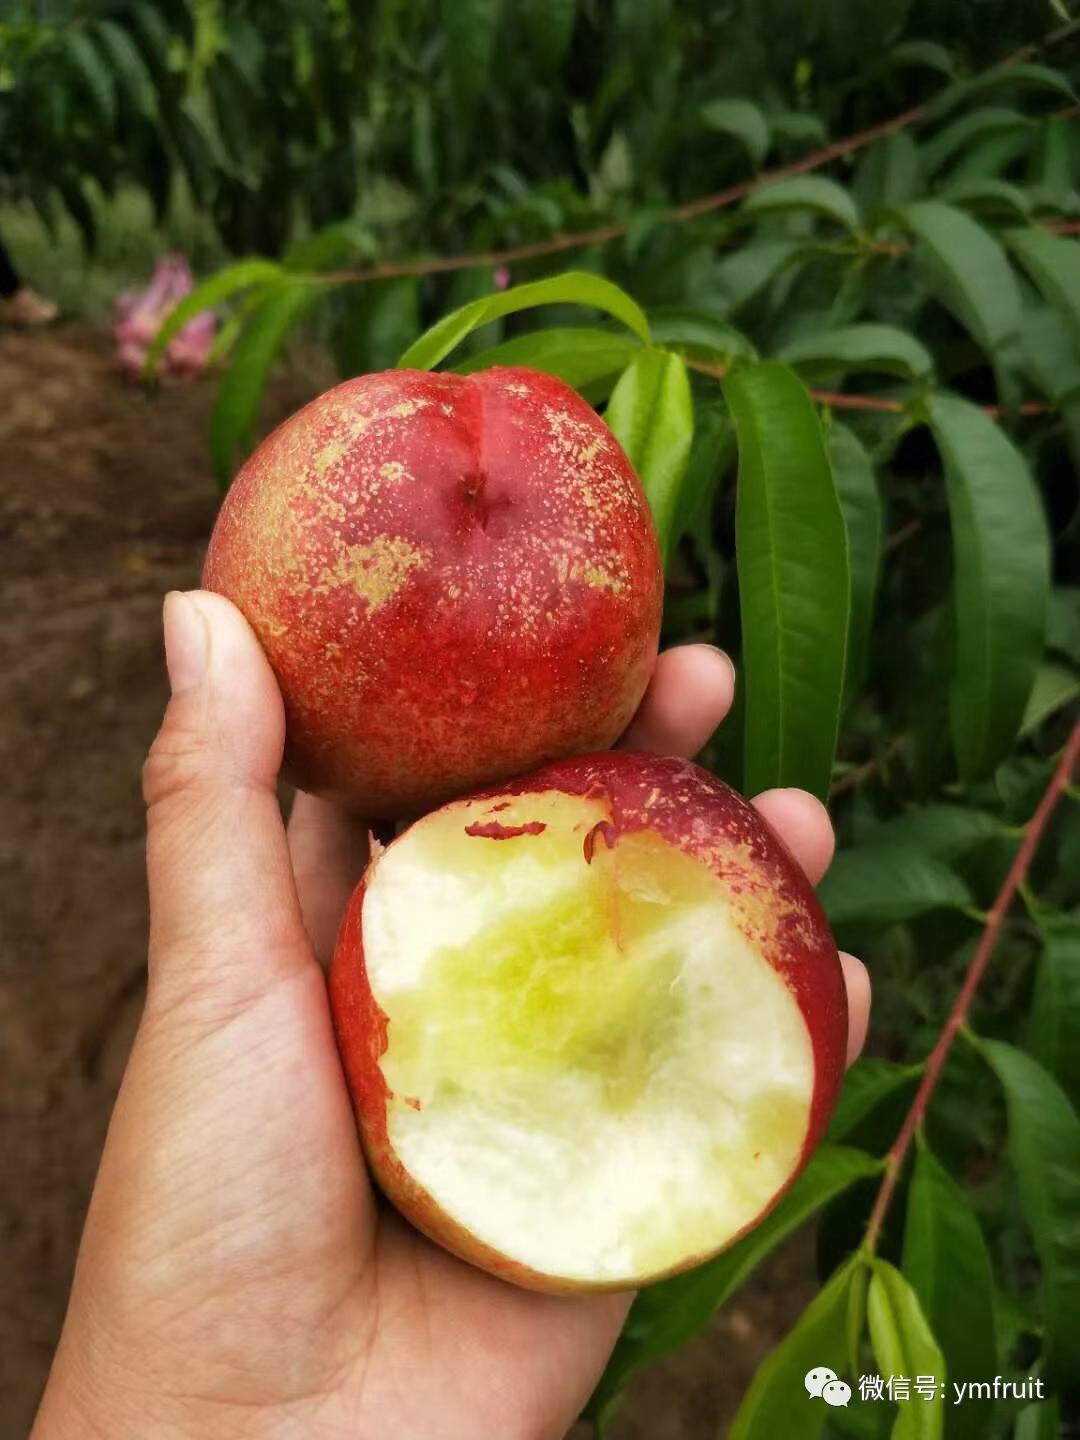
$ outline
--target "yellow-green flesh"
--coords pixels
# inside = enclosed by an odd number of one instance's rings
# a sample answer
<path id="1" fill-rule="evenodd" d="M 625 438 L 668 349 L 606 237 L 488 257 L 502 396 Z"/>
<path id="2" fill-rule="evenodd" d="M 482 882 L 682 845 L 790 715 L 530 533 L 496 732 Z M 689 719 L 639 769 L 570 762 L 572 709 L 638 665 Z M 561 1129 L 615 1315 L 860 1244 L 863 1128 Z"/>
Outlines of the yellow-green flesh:
<path id="1" fill-rule="evenodd" d="M 382 1067 L 389 1090 L 388 1139 L 399 1160 L 444 1212 L 486 1244 L 537 1272 L 582 1284 L 636 1283 L 717 1250 L 758 1215 L 789 1178 L 803 1146 L 813 1082 L 811 1044 L 799 1008 L 785 984 L 735 925 L 726 886 L 706 868 L 650 831 L 621 836 L 612 849 L 598 835 L 591 864 L 584 857 L 584 838 L 608 813 L 600 800 L 549 792 L 521 798 L 492 814 L 491 803 L 462 802 L 415 824 L 374 866 L 363 907 L 363 942 L 369 984 L 389 1023 Z M 540 821 L 544 832 L 499 839 L 466 835 L 466 826 L 495 821 L 507 828 Z"/>

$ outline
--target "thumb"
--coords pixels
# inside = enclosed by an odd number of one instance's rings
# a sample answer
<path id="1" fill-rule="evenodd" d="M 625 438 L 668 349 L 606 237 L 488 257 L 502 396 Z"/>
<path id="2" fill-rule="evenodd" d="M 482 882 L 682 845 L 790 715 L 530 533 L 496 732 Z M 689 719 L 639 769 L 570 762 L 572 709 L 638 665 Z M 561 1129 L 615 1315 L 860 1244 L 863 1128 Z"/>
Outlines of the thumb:
<path id="1" fill-rule="evenodd" d="M 208 592 L 170 593 L 164 607 L 165 650 L 172 697 L 143 771 L 143 788 L 148 811 L 148 869 L 150 916 L 150 995 L 213 1001 L 206 1018 L 213 1023 L 256 998 L 270 983 L 313 961 L 302 923 L 276 791 L 285 733 L 283 704 L 274 676 L 249 624 L 226 599 Z"/>

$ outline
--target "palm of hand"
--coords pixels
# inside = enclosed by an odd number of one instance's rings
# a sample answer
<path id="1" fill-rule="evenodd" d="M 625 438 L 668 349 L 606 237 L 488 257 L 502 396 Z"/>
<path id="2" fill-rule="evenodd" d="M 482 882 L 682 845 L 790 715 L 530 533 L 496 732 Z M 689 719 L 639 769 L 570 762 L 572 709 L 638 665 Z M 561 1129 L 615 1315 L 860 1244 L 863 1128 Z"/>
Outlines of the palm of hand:
<path id="1" fill-rule="evenodd" d="M 140 1305 L 160 1317 L 158 1333 L 168 1341 L 168 1384 L 176 1385 L 178 1359 L 183 1356 L 183 1393 L 200 1412 L 199 1437 L 232 1433 L 240 1409 L 259 1436 L 283 1435 L 475 1440 L 476 1435 L 559 1436 L 569 1427 L 593 1386 L 624 1316 L 627 1300 L 617 1295 L 565 1299 L 529 1294 L 483 1274 L 433 1246 L 377 1201 L 365 1172 L 334 1043 L 321 973 L 308 955 L 293 975 L 203 1041 L 198 1069 L 173 1097 L 177 1118 L 160 1140 L 159 1158 L 195 1175 L 203 1162 L 198 1135 L 212 1128 L 217 1172 L 212 1192 L 179 1190 L 172 1204 L 148 1193 L 157 1221 L 147 1238 L 153 1248 L 158 1233 L 171 1236 L 171 1258 L 157 1269 L 162 1283 Z"/>
<path id="2" fill-rule="evenodd" d="M 513 1440 L 564 1435 L 598 1377 L 629 1303 L 626 1296 L 549 1297 L 527 1293 L 487 1276 L 440 1251 L 379 1204 L 366 1175 L 332 1030 L 323 974 L 342 910 L 365 861 L 364 829 L 322 802 L 299 796 L 286 837 L 274 792 L 285 730 L 280 695 L 250 630 L 225 601 L 199 594 L 196 609 L 210 628 L 204 675 L 178 687 L 175 638 L 168 647 L 175 694 L 147 768 L 151 937 L 148 1003 L 112 1120 L 80 1253 L 68 1317 L 34 1435 L 37 1440 L 102 1434 L 113 1440 L 252 1435 L 359 1440 L 471 1440 L 487 1432 Z M 693 754 L 726 712 L 732 698 L 729 666 L 704 646 L 663 656 L 630 738 L 639 747 Z M 828 863 L 832 837 L 822 807 L 799 792 L 773 792 L 758 804 L 815 881 Z M 866 996 L 859 972 L 851 970 L 854 1049 L 865 1027 Z"/>

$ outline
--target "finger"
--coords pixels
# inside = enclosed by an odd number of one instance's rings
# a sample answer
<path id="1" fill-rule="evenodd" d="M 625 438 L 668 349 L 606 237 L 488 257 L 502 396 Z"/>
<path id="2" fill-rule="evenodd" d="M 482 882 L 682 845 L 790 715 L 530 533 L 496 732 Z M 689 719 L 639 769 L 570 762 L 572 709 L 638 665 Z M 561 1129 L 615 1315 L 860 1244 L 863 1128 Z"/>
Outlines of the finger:
<path id="1" fill-rule="evenodd" d="M 198 993 L 216 1006 L 240 1006 L 280 976 L 312 961 L 293 882 L 285 832 L 276 797 L 276 779 L 284 744 L 284 711 L 276 682 L 254 634 L 241 614 L 223 597 L 200 591 L 168 596 L 163 621 L 172 698 L 145 765 L 143 781 L 148 814 L 148 873 L 151 914 L 151 988 L 174 996 Z"/>
<path id="2" fill-rule="evenodd" d="M 818 884 L 830 864 L 835 849 L 835 840 L 830 819 L 824 805 L 808 792 L 793 788 L 766 790 L 753 799 L 752 803 L 792 854 L 814 886 Z"/>
<path id="3" fill-rule="evenodd" d="M 871 986 L 868 972 L 864 964 L 854 956 L 846 952 L 838 952 L 843 970 L 848 999 L 849 1031 L 847 1053 L 847 1065 L 851 1066 L 859 1056 L 864 1046 L 868 1030 L 871 998 Z"/>
<path id="4" fill-rule="evenodd" d="M 319 962 L 326 967 L 332 956 L 342 915 L 348 900 L 365 869 L 369 856 L 367 825 L 342 811 L 330 802 L 303 792 L 297 792 L 288 827 L 289 849 L 305 927 Z"/>
<path id="5" fill-rule="evenodd" d="M 733 663 L 724 652 L 710 645 L 693 644 L 676 647 L 661 654 L 638 712 L 620 742 L 620 747 L 689 757 L 701 750 L 730 709 L 734 697 L 735 675 Z"/>

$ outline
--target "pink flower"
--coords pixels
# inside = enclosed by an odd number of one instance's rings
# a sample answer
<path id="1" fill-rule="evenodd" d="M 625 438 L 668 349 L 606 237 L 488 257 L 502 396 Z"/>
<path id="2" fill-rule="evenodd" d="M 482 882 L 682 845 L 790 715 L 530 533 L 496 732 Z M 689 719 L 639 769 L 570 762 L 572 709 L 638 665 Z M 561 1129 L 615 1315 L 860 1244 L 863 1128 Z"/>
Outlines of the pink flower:
<path id="1" fill-rule="evenodd" d="M 505 266 L 499 266 L 494 270 L 493 281 L 495 288 L 500 291 L 505 290 L 510 286 L 511 276 L 509 268 Z"/>
<path id="2" fill-rule="evenodd" d="M 159 260 L 146 290 L 124 292 L 116 299 L 114 332 L 120 366 L 129 379 L 139 380 L 142 376 L 149 347 L 170 312 L 193 288 L 193 276 L 185 256 L 174 254 Z M 197 376 L 205 368 L 215 337 L 217 318 L 213 311 L 207 310 L 194 317 L 169 343 L 159 365 L 159 372 L 189 377 Z"/>
<path id="3" fill-rule="evenodd" d="M 171 372 L 193 378 L 199 375 L 205 367 L 214 342 L 217 325 L 217 317 L 213 311 L 204 311 L 192 319 L 169 344 L 166 351 L 165 360 Z"/>

